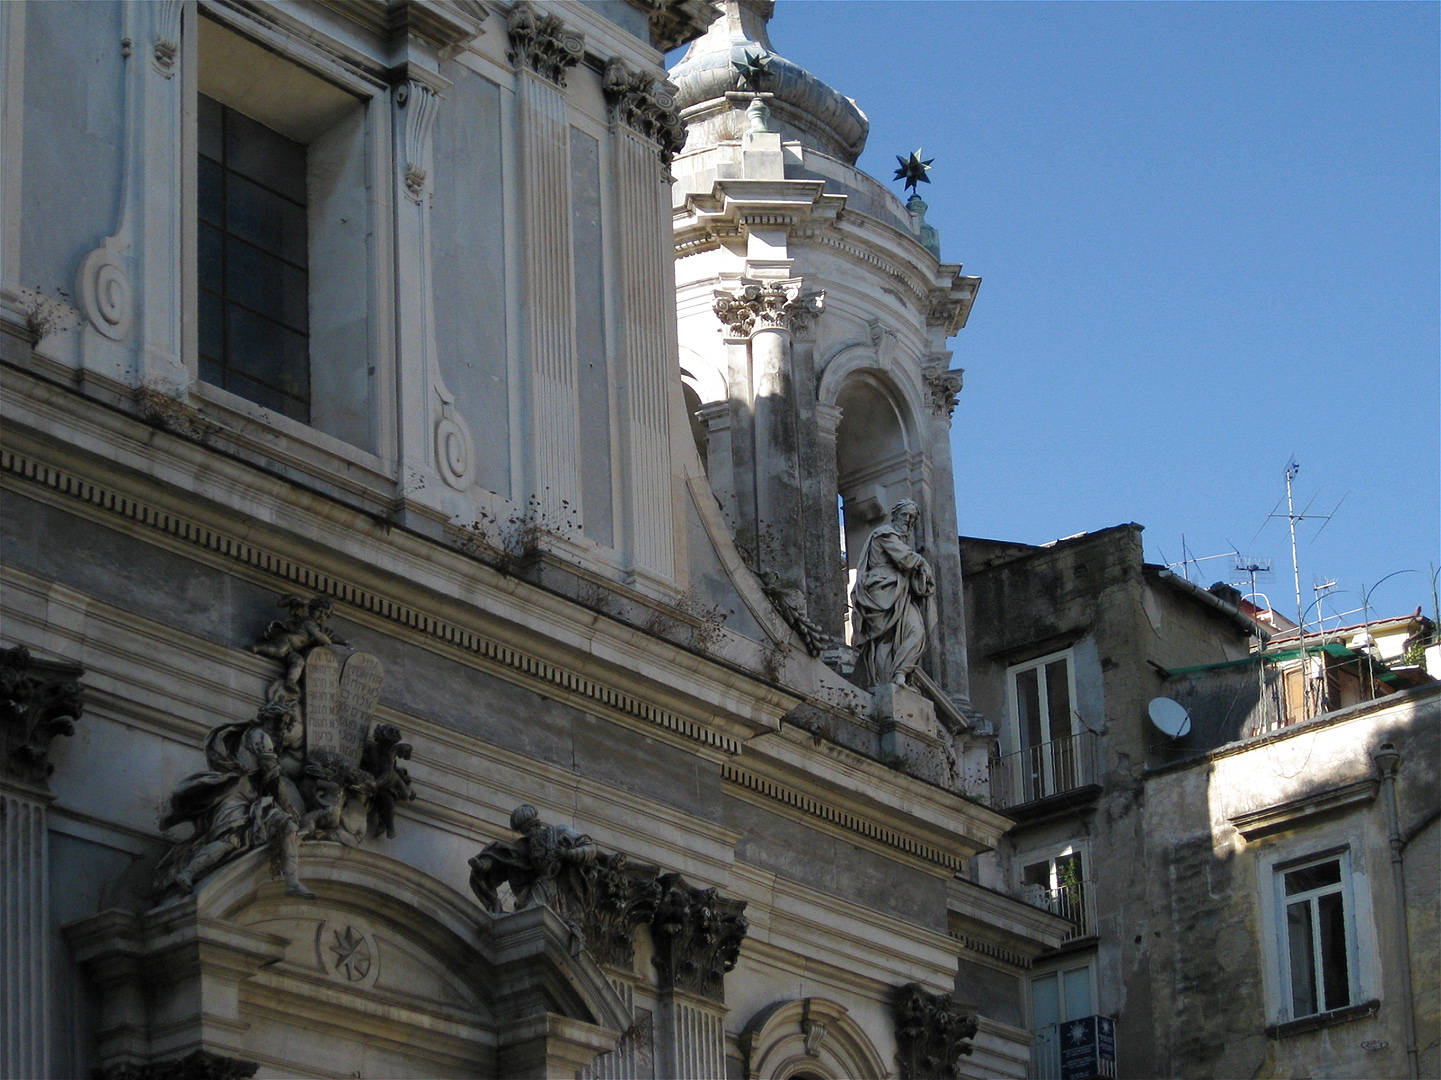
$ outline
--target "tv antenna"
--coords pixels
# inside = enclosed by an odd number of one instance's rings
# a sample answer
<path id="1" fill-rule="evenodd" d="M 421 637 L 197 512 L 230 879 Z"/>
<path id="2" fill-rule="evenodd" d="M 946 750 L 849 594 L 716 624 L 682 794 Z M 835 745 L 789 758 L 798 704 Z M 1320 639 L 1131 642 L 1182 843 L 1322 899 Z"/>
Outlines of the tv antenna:
<path id="1" fill-rule="evenodd" d="M 1173 570 L 1178 567 L 1182 568 L 1184 577 L 1190 582 L 1190 568 L 1194 565 L 1199 569 L 1199 565 L 1203 562 L 1226 558 L 1239 558 L 1239 553 L 1233 549 L 1217 555 L 1196 557 L 1188 547 L 1184 533 L 1181 537 L 1183 559 L 1179 562 L 1166 563 L 1168 569 Z"/>
<path id="2" fill-rule="evenodd" d="M 1304 627 L 1304 610 L 1302 602 L 1296 535 L 1297 522 L 1308 520 L 1322 520 L 1323 524 L 1315 536 L 1319 536 L 1344 500 L 1345 494 L 1330 514 L 1308 514 L 1315 497 L 1298 513 L 1294 506 L 1294 478 L 1299 473 L 1300 465 L 1293 454 L 1288 461 L 1284 473 L 1286 489 L 1285 500 L 1288 509 L 1285 514 L 1277 513 L 1275 509 L 1268 515 L 1268 519 L 1282 517 L 1288 520 L 1296 602 L 1298 615 L 1297 630 L 1303 681 L 1307 679 L 1307 662 Z M 1305 693 L 1303 697 L 1305 701 L 1305 718 L 1309 718 L 1310 693 Z"/>
<path id="3" fill-rule="evenodd" d="M 1233 566 L 1234 573 L 1246 576 L 1249 588 L 1246 595 L 1248 599 L 1261 595 L 1256 589 L 1257 582 L 1268 582 L 1274 579 L 1273 566 L 1271 558 L 1243 557 L 1237 552 Z M 1266 604 L 1269 608 L 1269 597 Z"/>

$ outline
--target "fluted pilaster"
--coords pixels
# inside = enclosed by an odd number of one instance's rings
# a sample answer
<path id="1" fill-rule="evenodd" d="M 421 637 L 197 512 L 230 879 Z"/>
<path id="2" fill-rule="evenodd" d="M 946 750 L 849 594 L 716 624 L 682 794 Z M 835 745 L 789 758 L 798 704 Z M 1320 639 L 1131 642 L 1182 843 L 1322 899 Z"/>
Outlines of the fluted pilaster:
<path id="1" fill-rule="evenodd" d="M 628 476 L 630 547 L 635 566 L 666 580 L 674 579 L 674 520 L 670 442 L 670 390 L 677 353 L 672 245 L 661 224 L 670 218 L 669 191 L 657 159 L 655 145 L 624 124 L 615 124 L 614 131 L 616 214 L 621 286 L 620 299 L 626 394 L 621 428 L 625 432 Z"/>

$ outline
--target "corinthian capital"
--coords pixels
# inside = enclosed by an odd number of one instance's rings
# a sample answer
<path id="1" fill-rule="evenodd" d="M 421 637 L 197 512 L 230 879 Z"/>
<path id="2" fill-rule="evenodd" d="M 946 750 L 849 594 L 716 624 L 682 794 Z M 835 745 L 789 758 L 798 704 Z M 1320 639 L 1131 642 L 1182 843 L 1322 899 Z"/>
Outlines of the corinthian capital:
<path id="1" fill-rule="evenodd" d="M 80 666 L 32 659 L 23 645 L 0 652 L 0 779 L 8 778 L 43 787 L 54 769 L 48 758 L 50 744 L 57 735 L 71 736 L 83 708 L 83 691 L 78 681 L 82 671 Z"/>
<path id="2" fill-rule="evenodd" d="M 562 88 L 566 83 L 566 70 L 580 62 L 584 52 L 584 36 L 570 29 L 556 16 L 538 14 L 529 2 L 523 0 L 511 9 L 507 20 L 511 43 L 509 58 L 512 64 L 523 65 Z"/>
<path id="3" fill-rule="evenodd" d="M 658 145 L 661 160 L 667 166 L 685 143 L 686 131 L 675 101 L 676 87 L 669 82 L 655 78 L 646 73 L 633 71 L 620 58 L 612 58 L 607 64 L 603 79 L 603 90 L 609 106 L 612 120 L 624 124 Z"/>
<path id="4" fill-rule="evenodd" d="M 927 399 L 931 412 L 938 416 L 943 414 L 949 419 L 953 413 L 958 401 L 957 396 L 963 385 L 963 370 L 949 370 L 939 367 L 925 367 L 921 371 L 927 394 Z"/>
<path id="5" fill-rule="evenodd" d="M 824 292 L 802 293 L 798 283 L 746 283 L 737 292 L 715 290 L 714 311 L 732 337 L 747 338 L 759 330 L 784 328 L 801 337 L 809 336 L 814 328 L 814 321 L 824 309 Z"/>

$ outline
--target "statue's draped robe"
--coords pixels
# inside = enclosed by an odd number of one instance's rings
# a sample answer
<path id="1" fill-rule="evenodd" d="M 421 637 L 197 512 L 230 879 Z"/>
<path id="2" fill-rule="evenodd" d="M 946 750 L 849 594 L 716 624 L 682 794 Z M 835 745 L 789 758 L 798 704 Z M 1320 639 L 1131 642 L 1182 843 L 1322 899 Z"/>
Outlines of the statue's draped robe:
<path id="1" fill-rule="evenodd" d="M 902 683 L 918 666 L 927 642 L 929 596 L 934 592 L 934 582 L 928 563 L 910 547 L 907 538 L 894 523 L 885 523 L 873 531 L 861 550 L 852 597 L 855 618 L 853 643 L 859 650 L 859 672 L 864 685 L 873 688 L 891 681 Z"/>

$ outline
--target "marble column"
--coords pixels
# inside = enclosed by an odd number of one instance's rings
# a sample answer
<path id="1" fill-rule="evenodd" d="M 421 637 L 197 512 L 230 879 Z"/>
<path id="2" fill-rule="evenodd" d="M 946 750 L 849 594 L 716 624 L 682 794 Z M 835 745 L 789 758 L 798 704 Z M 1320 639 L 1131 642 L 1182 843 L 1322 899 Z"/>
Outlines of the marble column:
<path id="1" fill-rule="evenodd" d="M 950 444 L 951 418 L 962 383 L 961 373 L 936 364 L 922 369 L 928 402 L 925 455 L 931 466 L 930 504 L 927 524 L 926 551 L 936 575 L 937 638 L 928 650 L 929 667 L 938 682 L 958 704 L 969 705 L 969 675 L 962 572 L 957 530 L 953 472 Z"/>
<path id="2" fill-rule="evenodd" d="M 743 913 L 746 903 L 721 897 L 712 889 L 698 889 L 676 872 L 661 876 L 662 895 L 651 924 L 660 986 L 656 1032 L 656 1076 L 710 1078 L 726 1076 L 724 975 L 734 967 L 749 924 Z"/>
<path id="3" fill-rule="evenodd" d="M 4 691 L 0 701 L 0 1077 L 50 1077 L 51 994 L 48 838 L 48 806 L 53 799 L 47 781 L 54 767 L 49 760 L 49 746 L 56 735 L 70 735 L 83 706 L 78 666 L 32 660 L 24 647 L 0 651 Z"/>

